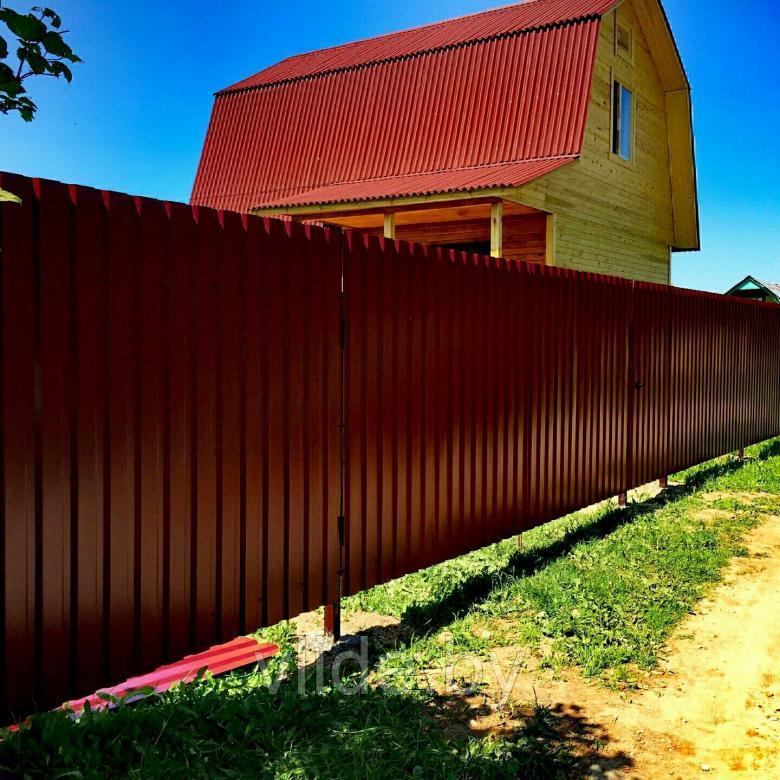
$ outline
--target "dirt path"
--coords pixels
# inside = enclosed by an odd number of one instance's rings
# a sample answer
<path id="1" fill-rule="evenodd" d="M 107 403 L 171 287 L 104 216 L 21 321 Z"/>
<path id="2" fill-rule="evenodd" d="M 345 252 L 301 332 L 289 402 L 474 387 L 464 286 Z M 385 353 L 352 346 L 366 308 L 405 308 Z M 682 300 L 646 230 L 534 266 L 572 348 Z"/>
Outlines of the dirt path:
<path id="1" fill-rule="evenodd" d="M 668 739 L 675 755 L 685 759 L 679 763 L 681 776 L 690 776 L 692 771 L 707 767 L 716 777 L 747 773 L 751 776 L 780 777 L 780 621 L 777 614 L 780 603 L 780 518 L 774 516 L 749 536 L 747 542 L 750 557 L 737 559 L 731 564 L 725 583 L 714 592 L 680 628 L 670 644 L 670 653 L 664 665 L 664 689 L 647 691 L 637 704 L 645 710 L 642 717 L 662 739 Z"/>
<path id="2" fill-rule="evenodd" d="M 498 686 L 490 684 L 483 715 L 471 721 L 470 730 L 502 732 L 516 725 L 511 703 L 536 700 L 553 708 L 584 759 L 592 777 L 649 778 L 733 777 L 780 778 L 780 541 L 780 517 L 772 517 L 744 539 L 750 556 L 732 560 L 723 582 L 678 629 L 670 643 L 668 655 L 661 668 L 641 684 L 640 690 L 619 693 L 585 681 L 573 672 L 559 680 L 536 669 L 521 668 L 513 685 L 509 706 L 493 711 Z M 495 652 L 505 675 L 513 663 L 511 648 Z"/>
<path id="3" fill-rule="evenodd" d="M 772 516 L 743 538 L 748 557 L 732 559 L 722 581 L 679 627 L 668 644 L 666 658 L 658 670 L 641 678 L 638 689 L 615 691 L 581 677 L 575 669 L 558 675 L 538 667 L 538 659 L 526 649 L 507 647 L 492 650 L 489 661 L 465 656 L 463 667 L 429 670 L 426 681 L 439 691 L 450 708 L 449 730 L 453 736 L 471 734 L 510 734 L 521 727 L 535 700 L 553 710 L 557 732 L 582 759 L 585 773 L 593 778 L 655 780 L 659 778 L 780 778 L 780 517 Z M 370 613 L 353 613 L 345 619 L 345 632 L 381 631 L 387 641 L 403 630 L 396 619 Z M 314 613 L 296 619 L 300 636 L 320 630 L 322 617 Z M 483 680 L 485 685 L 454 687 L 444 680 Z M 301 663 L 311 662 L 320 649 L 315 644 L 300 654 Z M 710 501 L 721 497 L 715 494 L 702 497 Z"/>

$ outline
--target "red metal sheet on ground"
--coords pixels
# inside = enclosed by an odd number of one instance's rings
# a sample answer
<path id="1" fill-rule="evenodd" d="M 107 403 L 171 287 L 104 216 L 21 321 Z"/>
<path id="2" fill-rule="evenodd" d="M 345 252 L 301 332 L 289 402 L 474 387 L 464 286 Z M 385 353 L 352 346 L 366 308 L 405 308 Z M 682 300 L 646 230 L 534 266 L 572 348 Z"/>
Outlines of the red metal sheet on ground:
<path id="1" fill-rule="evenodd" d="M 76 714 L 81 713 L 88 702 L 92 709 L 109 708 L 110 702 L 101 693 L 129 701 L 133 700 L 133 692 L 142 689 L 151 689 L 155 693 L 164 692 L 175 684 L 192 682 L 202 670 L 217 675 L 256 663 L 274 656 L 279 650 L 278 645 L 271 643 L 263 643 L 248 637 L 241 637 L 224 644 L 215 646 L 204 652 L 187 656 L 178 662 L 162 666 L 150 673 L 131 678 L 120 684 L 109 688 L 101 689 L 95 694 L 65 703 L 62 707 Z"/>

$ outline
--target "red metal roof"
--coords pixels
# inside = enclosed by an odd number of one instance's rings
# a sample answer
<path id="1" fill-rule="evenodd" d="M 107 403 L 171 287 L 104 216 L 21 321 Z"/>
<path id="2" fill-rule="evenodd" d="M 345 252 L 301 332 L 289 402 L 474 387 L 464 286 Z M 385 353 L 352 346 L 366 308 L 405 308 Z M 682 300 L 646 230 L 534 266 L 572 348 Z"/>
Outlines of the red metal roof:
<path id="1" fill-rule="evenodd" d="M 537 160 L 530 160 L 460 169 L 429 172 L 329 185 L 286 198 L 279 205 L 296 206 L 417 196 L 453 192 L 472 191 L 489 187 L 520 186 L 569 163 L 576 158 L 571 156 Z"/>
<path id="2" fill-rule="evenodd" d="M 441 47 L 451 47 L 469 42 L 589 17 L 597 18 L 617 4 L 615 0 L 531 0 L 524 2 L 419 27 L 290 57 L 228 88 L 232 90 L 264 85 L 321 73 L 331 70 L 352 67 L 382 60 L 403 57 Z"/>
<path id="3" fill-rule="evenodd" d="M 192 195 L 192 203 L 242 211 L 254 208 L 364 200 L 503 186 L 518 186 L 563 164 L 580 153 L 591 84 L 601 15 L 616 5 L 615 0 L 533 0 L 525 3 L 295 57 L 277 64 L 217 95 Z"/>

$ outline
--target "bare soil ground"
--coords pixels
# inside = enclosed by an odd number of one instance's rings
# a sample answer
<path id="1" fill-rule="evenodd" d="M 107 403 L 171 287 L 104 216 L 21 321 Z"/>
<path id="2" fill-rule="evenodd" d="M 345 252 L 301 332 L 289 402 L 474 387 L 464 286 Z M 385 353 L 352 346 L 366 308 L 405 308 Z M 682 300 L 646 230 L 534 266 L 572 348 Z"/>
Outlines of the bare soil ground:
<path id="1" fill-rule="evenodd" d="M 777 614 L 780 589 L 780 517 L 770 517 L 744 539 L 749 557 L 733 559 L 721 583 L 679 627 L 668 646 L 668 654 L 660 669 L 649 675 L 640 675 L 638 686 L 619 691 L 585 680 L 574 670 L 555 675 L 538 667 L 527 651 L 505 647 L 492 652 L 494 674 L 485 674 L 486 687 L 453 705 L 452 729 L 467 728 L 473 732 L 505 734 L 518 726 L 534 700 L 551 708 L 559 721 L 558 727 L 577 747 L 587 774 L 592 777 L 668 778 L 723 777 L 780 778 L 780 621 Z M 499 677 L 511 682 L 511 693 L 503 704 Z"/>

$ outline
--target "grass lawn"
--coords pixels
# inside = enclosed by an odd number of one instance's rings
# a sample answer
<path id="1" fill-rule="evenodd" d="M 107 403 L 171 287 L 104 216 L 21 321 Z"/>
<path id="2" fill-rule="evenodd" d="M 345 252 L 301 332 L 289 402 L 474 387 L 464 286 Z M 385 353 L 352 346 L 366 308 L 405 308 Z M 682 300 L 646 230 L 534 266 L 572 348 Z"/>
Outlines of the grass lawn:
<path id="1" fill-rule="evenodd" d="M 34 716 L 29 727 L 0 741 L 0 771 L 56 777 L 139 776 L 323 778 L 478 777 L 577 777 L 577 758 L 554 722 L 554 713 L 534 704 L 520 729 L 500 737 L 453 736 L 444 727 L 444 698 L 420 683 L 421 672 L 463 654 L 481 654 L 498 647 L 522 647 L 554 671 L 572 668 L 607 685 L 630 685 L 634 676 L 654 667 L 669 633 L 719 578 L 721 569 L 735 555 L 745 554 L 739 539 L 766 514 L 780 514 L 780 439 L 750 449 L 747 464 L 724 458 L 674 476 L 681 486 L 653 500 L 638 500 L 623 511 L 611 506 L 565 517 L 525 534 L 522 551 L 512 539 L 384 585 L 347 600 L 346 610 L 361 610 L 399 617 L 404 630 L 392 644 L 372 643 L 370 673 L 357 695 L 345 695 L 329 685 L 315 692 L 313 679 L 308 679 L 309 695 L 300 696 L 296 674 L 279 681 L 280 673 L 291 670 L 291 630 L 287 623 L 262 631 L 289 651 L 262 670 L 232 674 L 218 680 L 206 679 L 135 705 L 121 706 L 109 713 L 87 713 L 77 724 L 58 712 Z M 345 682 L 357 682 L 346 670 Z"/>

